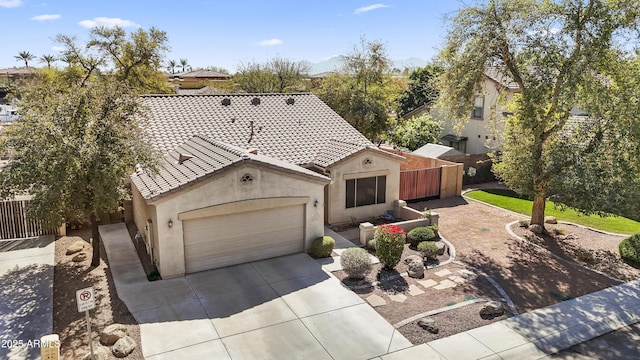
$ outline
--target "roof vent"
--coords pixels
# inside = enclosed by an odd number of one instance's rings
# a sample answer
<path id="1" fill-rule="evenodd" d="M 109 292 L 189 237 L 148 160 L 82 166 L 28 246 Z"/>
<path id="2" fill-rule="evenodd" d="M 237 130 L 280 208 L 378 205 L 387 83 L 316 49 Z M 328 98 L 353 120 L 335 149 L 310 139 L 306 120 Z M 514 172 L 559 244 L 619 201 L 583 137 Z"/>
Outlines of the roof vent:
<path id="1" fill-rule="evenodd" d="M 255 106 L 259 105 L 261 102 L 260 98 L 259 98 L 256 97 L 251 100 L 251 104 Z"/>
<path id="2" fill-rule="evenodd" d="M 227 106 L 231 105 L 231 101 L 230 98 L 224 98 L 221 102 L 221 103 L 223 106 Z"/>
<path id="3" fill-rule="evenodd" d="M 194 157 L 192 156 L 194 155 L 185 154 L 181 154 L 183 153 L 179 154 L 178 164 L 181 165 L 186 161 Z"/>
<path id="4" fill-rule="evenodd" d="M 287 104 L 290 105 L 294 105 L 295 101 L 295 99 L 291 97 L 289 97 L 286 101 Z"/>
<path id="5" fill-rule="evenodd" d="M 247 151 L 248 153 L 256 155 L 258 154 L 258 149 L 254 148 L 249 148 Z"/>

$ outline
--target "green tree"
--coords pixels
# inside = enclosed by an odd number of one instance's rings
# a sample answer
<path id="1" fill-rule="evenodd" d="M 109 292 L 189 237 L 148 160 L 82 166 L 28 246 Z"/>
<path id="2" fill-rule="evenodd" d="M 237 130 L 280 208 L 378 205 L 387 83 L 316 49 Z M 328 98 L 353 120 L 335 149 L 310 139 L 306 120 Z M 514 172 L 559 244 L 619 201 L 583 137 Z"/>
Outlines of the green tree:
<path id="1" fill-rule="evenodd" d="M 422 68 L 417 69 L 410 74 L 408 88 L 402 95 L 399 100 L 399 104 L 397 112 L 398 116 L 402 116 L 420 107 L 420 106 L 429 104 L 437 100 L 439 93 L 436 82 L 437 78 L 442 72 L 443 70 L 441 66 L 434 64 L 430 64 Z"/>
<path id="2" fill-rule="evenodd" d="M 375 141 L 390 128 L 389 115 L 395 107 L 395 102 L 402 89 L 402 83 L 394 80 L 390 77 L 389 60 L 383 43 L 376 41 L 367 42 L 363 36 L 359 45 L 354 47 L 352 51 L 342 57 L 344 64 L 342 73 L 331 76 L 323 80 L 319 88 L 315 89 L 316 95 L 352 125 L 370 139 Z"/>
<path id="3" fill-rule="evenodd" d="M 597 1 L 593 0 L 519 0 L 507 1 L 491 0 L 486 3 L 461 9 L 451 20 L 445 46 L 441 54 L 445 71 L 440 78 L 440 108 L 450 117 L 464 121 L 472 106 L 471 99 L 478 93 L 486 66 L 494 66 L 504 76 L 514 81 L 518 87 L 518 94 L 511 98 L 502 95 L 502 108 L 508 108 L 512 114 L 506 118 L 503 151 L 494 167 L 495 174 L 515 191 L 534 197 L 531 224 L 544 225 L 545 200 L 550 197 L 587 212 L 599 211 L 618 196 L 611 193 L 632 194 L 638 183 L 637 165 L 626 168 L 616 167 L 638 159 L 637 142 L 614 150 L 607 147 L 623 144 L 620 131 L 633 136 L 627 129 L 639 126 L 637 118 L 638 109 L 637 100 L 633 100 L 639 89 L 637 84 L 623 76 L 630 67 L 629 47 L 638 44 L 637 37 L 625 37 L 637 27 L 640 3 L 626 0 Z M 571 115 L 573 108 L 585 110 L 590 116 L 581 119 Z M 585 186 L 592 191 L 582 192 L 580 186 Z"/>
<path id="4" fill-rule="evenodd" d="M 387 135 L 387 139 L 399 147 L 413 151 L 428 143 L 438 143 L 442 131 L 442 127 L 438 122 L 434 121 L 430 115 L 426 114 L 419 117 L 415 117 L 396 124 L 392 131 Z"/>
<path id="5" fill-rule="evenodd" d="M 39 57 L 40 64 L 41 63 L 45 63 L 47 64 L 47 68 L 50 68 L 52 63 L 56 61 L 57 59 L 54 55 L 46 54 Z"/>
<path id="6" fill-rule="evenodd" d="M 235 83 L 244 91 L 251 93 L 283 93 L 289 91 L 297 91 L 301 88 L 304 76 L 308 71 L 308 67 L 305 63 L 279 57 L 276 57 L 265 63 L 249 62 L 240 64 L 234 78 Z"/>
<path id="7" fill-rule="evenodd" d="M 154 170 L 157 157 L 146 140 L 138 123 L 144 114 L 138 98 L 139 89 L 129 85 L 141 82 L 124 77 L 117 63 L 119 56 L 135 46 L 134 42 L 124 41 L 119 43 L 120 49 L 111 44 L 108 51 L 99 51 L 90 55 L 86 46 L 75 45 L 71 37 L 59 36 L 65 46 L 64 54 L 69 66 L 62 70 L 48 69 L 39 74 L 32 83 L 18 90 L 22 119 L 4 132 L 0 148 L 16 154 L 0 172 L 1 193 L 4 198 L 27 192 L 33 197 L 28 210 L 30 215 L 50 225 L 58 225 L 64 221 L 90 219 L 93 238 L 93 253 L 92 266 L 100 263 L 97 213 L 115 211 L 127 195 L 124 185 L 125 180 L 134 170 L 137 163 Z M 127 76 L 139 76 L 138 67 L 144 67 L 147 61 L 139 61 L 126 72 Z M 102 64 L 114 71 L 99 71 L 96 64 Z M 157 46 L 151 55 L 156 58 L 161 49 Z M 131 54 L 133 59 L 141 54 Z"/>
<path id="8" fill-rule="evenodd" d="M 34 55 L 27 51 L 22 51 L 16 56 L 13 57 L 18 61 L 23 61 L 25 65 L 25 67 L 29 68 L 29 61 L 33 60 L 35 57 Z"/>
<path id="9" fill-rule="evenodd" d="M 170 74 L 175 74 L 175 69 L 178 64 L 177 63 L 175 60 L 169 60 L 168 63 L 167 69 L 172 73 Z"/>
<path id="10" fill-rule="evenodd" d="M 179 61 L 180 65 L 182 69 L 182 72 L 185 72 L 188 66 L 188 60 L 184 58 L 181 58 Z"/>

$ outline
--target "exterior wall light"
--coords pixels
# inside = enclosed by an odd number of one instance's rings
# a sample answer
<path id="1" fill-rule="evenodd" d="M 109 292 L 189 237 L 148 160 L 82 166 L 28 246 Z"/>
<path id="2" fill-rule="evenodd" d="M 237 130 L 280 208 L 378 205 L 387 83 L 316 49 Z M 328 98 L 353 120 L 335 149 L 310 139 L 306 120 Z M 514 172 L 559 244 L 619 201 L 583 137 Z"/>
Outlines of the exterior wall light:
<path id="1" fill-rule="evenodd" d="M 314 207 L 316 207 L 317 208 L 319 203 L 318 200 L 315 200 L 314 203 Z"/>
<path id="2" fill-rule="evenodd" d="M 168 223 L 168 227 L 171 228 L 173 227 L 173 223 L 172 219 L 169 219 Z"/>

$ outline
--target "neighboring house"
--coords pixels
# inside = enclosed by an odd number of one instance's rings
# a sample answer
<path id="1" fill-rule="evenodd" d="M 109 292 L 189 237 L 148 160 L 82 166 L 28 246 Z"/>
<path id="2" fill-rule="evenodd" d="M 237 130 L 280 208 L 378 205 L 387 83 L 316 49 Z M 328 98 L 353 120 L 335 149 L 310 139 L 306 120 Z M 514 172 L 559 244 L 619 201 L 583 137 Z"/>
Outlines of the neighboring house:
<path id="1" fill-rule="evenodd" d="M 200 89 L 209 86 L 224 88 L 232 86 L 231 79 L 231 75 L 226 74 L 210 70 L 198 70 L 194 71 L 184 72 L 173 74 L 168 74 L 169 78 L 172 83 L 178 86 L 179 89 Z"/>
<path id="2" fill-rule="evenodd" d="M 506 89 L 508 92 L 508 97 L 519 91 L 517 84 L 498 72 L 496 68 L 490 67 L 485 70 L 484 82 L 481 85 L 481 92 L 471 99 L 474 103 L 474 108 L 463 128 L 459 134 L 455 129 L 452 121 L 443 120 L 443 132 L 444 136 L 441 139 L 441 143 L 462 152 L 470 154 L 482 154 L 490 152 L 501 148 L 501 140 L 498 135 L 503 129 L 503 123 L 504 117 L 502 109 L 496 108 L 500 91 Z"/>
<path id="3" fill-rule="evenodd" d="M 10 123 L 14 121 L 19 120 L 20 116 L 18 113 L 18 110 L 14 108 L 10 105 L 4 104 L 0 104 L 0 123 Z"/>
<path id="4" fill-rule="evenodd" d="M 141 97 L 148 109 L 145 127 L 150 143 L 164 155 L 157 175 L 150 175 L 140 168 L 132 177 L 133 211 L 137 227 L 144 235 L 149 253 L 164 279 L 193 272 L 293 253 L 306 251 L 313 239 L 323 235 L 325 223 L 351 222 L 377 216 L 392 208 L 399 195 L 400 164 L 405 158 L 378 149 L 353 127 L 312 94 L 233 94 L 229 95 L 153 95 Z"/>

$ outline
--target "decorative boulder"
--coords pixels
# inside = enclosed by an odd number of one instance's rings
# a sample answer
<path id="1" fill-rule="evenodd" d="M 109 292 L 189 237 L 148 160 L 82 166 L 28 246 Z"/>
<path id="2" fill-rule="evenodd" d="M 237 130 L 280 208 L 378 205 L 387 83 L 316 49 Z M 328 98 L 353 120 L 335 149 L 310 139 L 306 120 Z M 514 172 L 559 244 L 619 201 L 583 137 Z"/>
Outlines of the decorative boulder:
<path id="1" fill-rule="evenodd" d="M 422 257 L 418 255 L 408 255 L 403 261 L 404 263 L 408 265 L 409 264 L 412 262 L 422 262 Z"/>
<path id="2" fill-rule="evenodd" d="M 424 275 L 424 270 L 423 260 L 420 256 L 416 255 L 411 255 L 404 259 L 404 263 L 407 265 L 408 269 L 407 273 L 409 277 L 416 278 L 422 278 Z"/>
<path id="3" fill-rule="evenodd" d="M 79 252 L 83 250 L 85 246 L 85 241 L 80 240 L 75 242 L 66 248 L 66 255 L 71 255 Z"/>
<path id="4" fill-rule="evenodd" d="M 110 346 L 114 344 L 119 340 L 124 337 L 128 335 L 128 332 L 126 326 L 122 324 L 114 323 L 104 328 L 100 334 L 100 341 L 103 345 Z"/>
<path id="5" fill-rule="evenodd" d="M 545 216 L 544 221 L 545 223 L 550 224 L 556 224 L 558 223 L 556 217 L 552 216 Z"/>
<path id="6" fill-rule="evenodd" d="M 545 228 L 541 225 L 537 224 L 533 224 L 529 226 L 529 230 L 534 233 L 536 234 L 540 234 L 543 233 L 544 229 Z"/>
<path id="7" fill-rule="evenodd" d="M 430 318 L 426 317 L 419 320 L 418 321 L 418 325 L 429 332 L 433 334 L 437 334 L 439 331 L 439 329 L 434 320 Z"/>
<path id="8" fill-rule="evenodd" d="M 94 344 L 94 359 L 97 360 L 107 360 L 111 357 L 108 349 L 104 347 Z M 92 360 L 91 357 L 91 352 L 89 352 L 81 359 L 86 360 Z"/>
<path id="9" fill-rule="evenodd" d="M 137 346 L 136 342 L 130 336 L 125 336 L 121 338 L 113 345 L 112 350 L 113 355 L 119 358 L 125 357 L 135 350 L 136 346 Z"/>
<path id="10" fill-rule="evenodd" d="M 73 262 L 81 262 L 87 259 L 88 255 L 86 254 L 88 253 L 82 252 L 74 256 L 72 259 Z"/>
<path id="11" fill-rule="evenodd" d="M 438 255 L 444 255 L 446 249 L 446 245 L 441 241 L 434 242 L 438 248 Z"/>
<path id="12" fill-rule="evenodd" d="M 505 313 L 504 309 L 502 305 L 499 301 L 489 301 L 481 308 L 479 312 L 480 316 L 484 319 L 492 319 L 499 316 L 503 315 Z"/>

